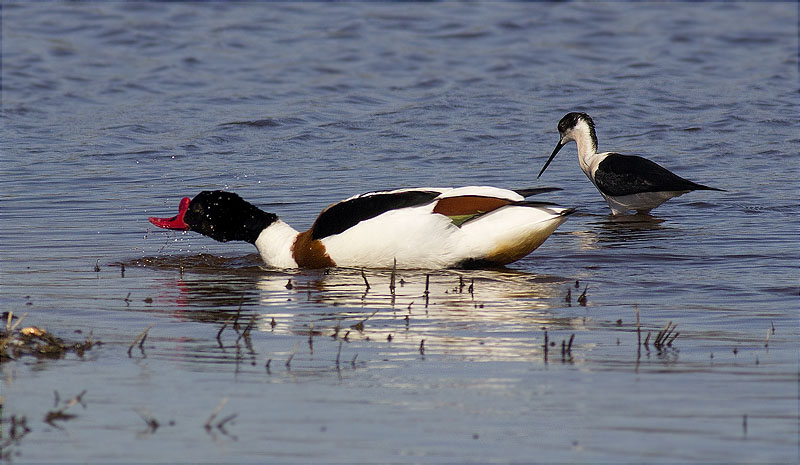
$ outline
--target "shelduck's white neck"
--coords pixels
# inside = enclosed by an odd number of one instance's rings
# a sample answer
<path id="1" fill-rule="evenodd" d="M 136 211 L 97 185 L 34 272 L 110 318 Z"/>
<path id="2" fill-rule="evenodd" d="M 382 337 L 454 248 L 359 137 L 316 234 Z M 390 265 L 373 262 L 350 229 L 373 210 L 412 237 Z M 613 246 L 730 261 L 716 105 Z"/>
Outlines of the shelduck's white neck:
<path id="1" fill-rule="evenodd" d="M 298 231 L 279 219 L 271 224 L 262 231 L 256 241 L 255 245 L 266 265 L 270 267 L 283 268 L 296 268 L 299 266 L 294 259 L 292 252 L 295 241 L 298 235 Z"/>

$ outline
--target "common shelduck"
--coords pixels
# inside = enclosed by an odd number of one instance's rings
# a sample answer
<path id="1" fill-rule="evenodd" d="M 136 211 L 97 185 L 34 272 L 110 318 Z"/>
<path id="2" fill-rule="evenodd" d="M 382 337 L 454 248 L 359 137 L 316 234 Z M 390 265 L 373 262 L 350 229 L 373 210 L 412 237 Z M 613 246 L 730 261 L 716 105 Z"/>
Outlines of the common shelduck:
<path id="1" fill-rule="evenodd" d="M 593 120 L 587 113 L 570 112 L 558 122 L 559 142 L 536 178 L 540 177 L 562 147 L 570 141 L 576 141 L 580 167 L 603 196 L 614 214 L 623 214 L 633 210 L 639 213 L 647 213 L 671 198 L 679 196 L 694 190 L 723 190 L 691 182 L 673 173 L 652 161 L 638 156 L 609 152 L 597 153 L 598 143 Z"/>
<path id="2" fill-rule="evenodd" d="M 457 188 L 418 188 L 364 193 L 330 205 L 321 212 L 309 230 L 298 232 L 273 214 L 265 212 L 230 191 L 203 191 L 192 199 L 186 197 L 181 200 L 178 214 L 171 218 L 148 218 L 151 223 L 162 228 L 197 232 L 221 242 L 240 240 L 254 244 L 266 265 L 278 268 L 324 268 L 338 266 L 349 267 L 388 268 L 395 266 L 407 269 L 469 268 L 502 266 L 520 259 L 539 247 L 575 210 L 544 202 L 525 201 L 525 197 L 561 189 L 545 188 L 515 191 L 485 186 Z"/>

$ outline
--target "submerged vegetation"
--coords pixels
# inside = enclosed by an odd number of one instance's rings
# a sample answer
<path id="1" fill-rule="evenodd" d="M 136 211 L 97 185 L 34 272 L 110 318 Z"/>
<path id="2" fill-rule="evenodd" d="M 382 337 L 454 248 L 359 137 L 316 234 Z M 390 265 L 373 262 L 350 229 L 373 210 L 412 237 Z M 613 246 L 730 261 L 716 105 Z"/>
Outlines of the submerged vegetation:
<path id="1" fill-rule="evenodd" d="M 22 326 L 27 314 L 18 317 L 14 316 L 13 312 L 3 312 L 2 317 L 2 327 L 0 327 L 0 365 L 28 356 L 40 359 L 59 359 L 70 353 L 82 357 L 87 350 L 103 343 L 93 340 L 91 330 L 84 342 L 68 342 L 44 329 L 34 326 Z M 0 461 L 10 461 L 16 453 L 14 446 L 18 446 L 21 440 L 32 431 L 26 415 L 13 415 L 6 417 L 3 413 L 6 398 L 0 395 Z M 67 411 L 76 404 L 86 407 L 82 397 L 87 393 L 84 391 L 60 405 L 58 391 L 55 391 L 55 408 L 46 413 L 42 421 L 52 427 L 61 429 L 60 422 L 71 420 L 77 415 Z"/>
<path id="2" fill-rule="evenodd" d="M 60 338 L 53 335 L 46 330 L 35 326 L 21 326 L 27 315 L 25 314 L 18 318 L 14 316 L 12 312 L 3 312 L 2 317 L 3 325 L 0 329 L 0 363 L 26 356 L 31 356 L 39 358 L 61 358 L 70 353 L 74 353 L 80 357 L 93 346 L 102 344 L 102 342 L 93 340 L 91 330 L 83 342 L 67 342 Z"/>

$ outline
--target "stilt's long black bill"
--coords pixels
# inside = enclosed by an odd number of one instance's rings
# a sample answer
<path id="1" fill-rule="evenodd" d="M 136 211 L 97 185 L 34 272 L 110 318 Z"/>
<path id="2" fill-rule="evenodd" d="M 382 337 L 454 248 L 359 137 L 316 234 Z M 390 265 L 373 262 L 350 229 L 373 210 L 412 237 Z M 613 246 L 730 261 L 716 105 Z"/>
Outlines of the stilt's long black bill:
<path id="1" fill-rule="evenodd" d="M 540 178 L 543 173 L 549 165 L 556 155 L 565 144 L 560 141 L 559 141 L 549 158 L 541 170 L 538 176 L 537 175 L 537 179 Z"/>

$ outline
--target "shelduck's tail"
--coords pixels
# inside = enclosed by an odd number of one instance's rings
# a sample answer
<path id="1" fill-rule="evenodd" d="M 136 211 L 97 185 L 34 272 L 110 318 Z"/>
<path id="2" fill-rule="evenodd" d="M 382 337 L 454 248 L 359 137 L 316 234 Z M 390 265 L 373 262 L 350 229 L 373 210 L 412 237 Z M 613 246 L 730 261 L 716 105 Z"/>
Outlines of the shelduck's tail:
<path id="1" fill-rule="evenodd" d="M 476 251 L 474 255 L 481 262 L 505 265 L 523 258 L 541 246 L 565 220 L 577 210 L 573 208 L 563 208 L 540 202 L 520 202 L 515 205 L 496 210 L 462 226 L 463 229 L 471 239 Z"/>

